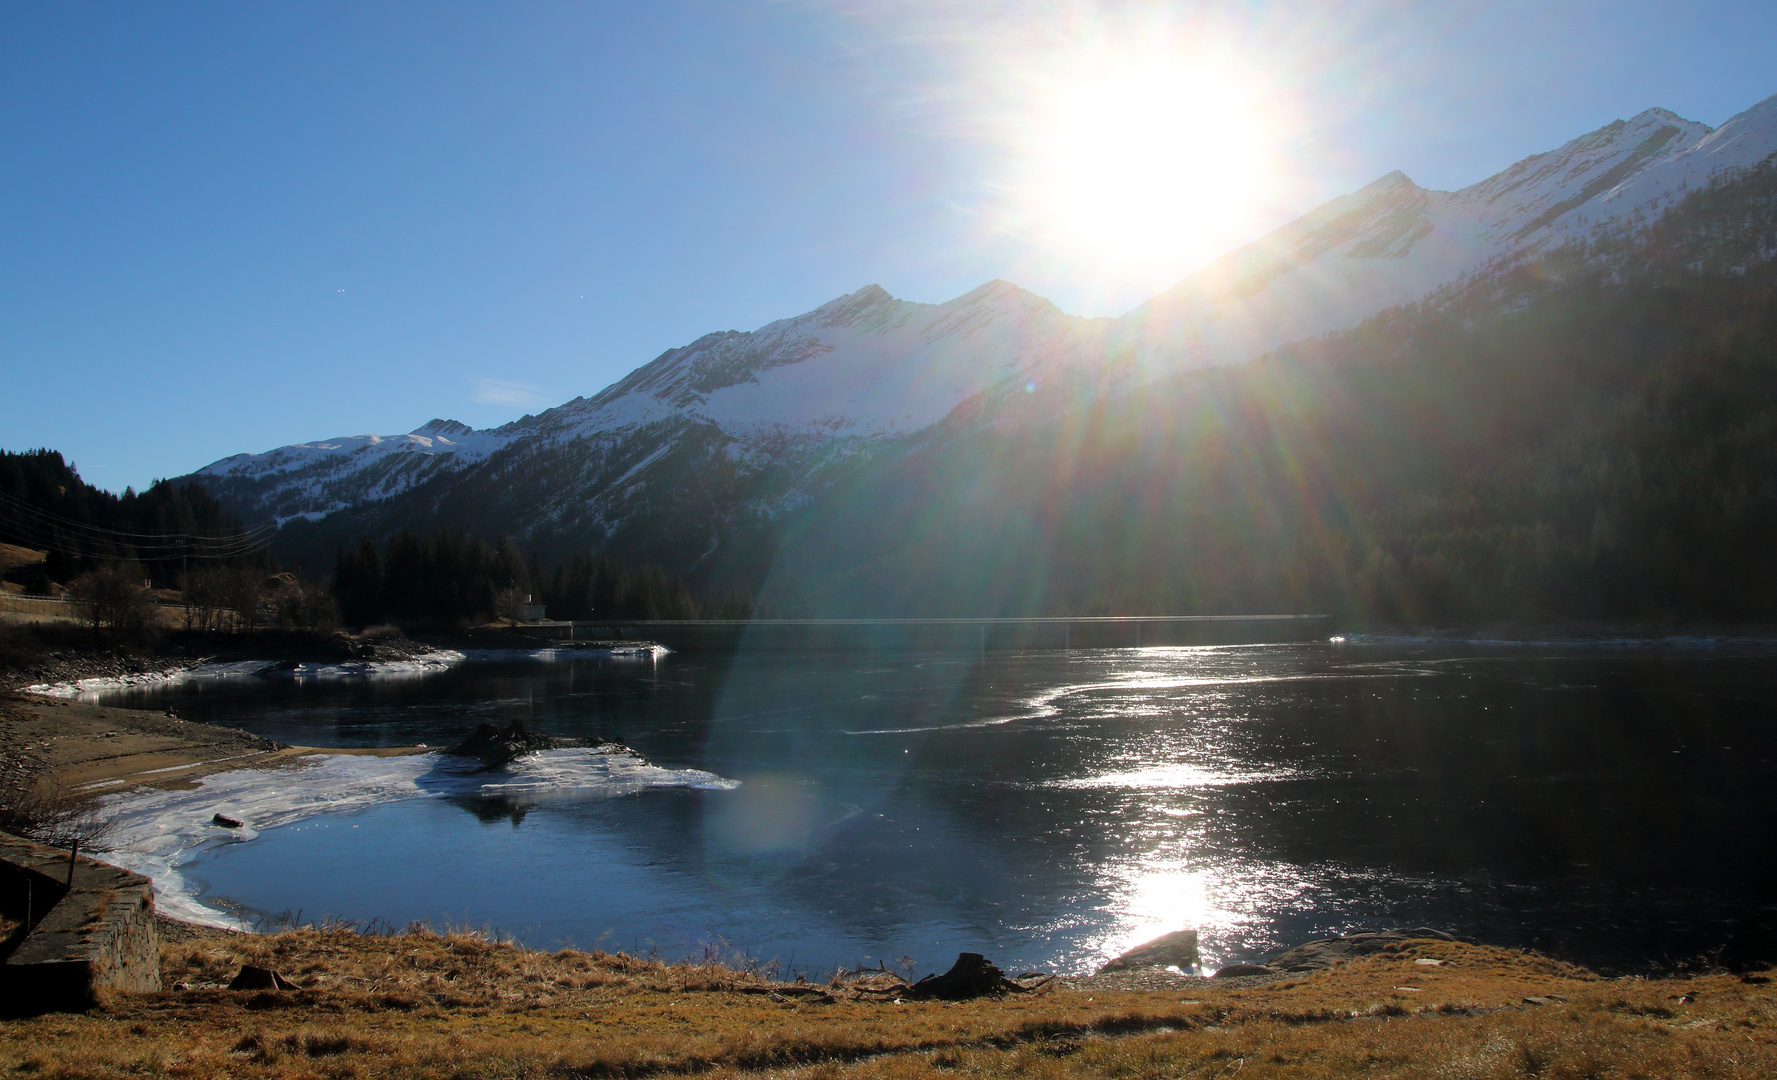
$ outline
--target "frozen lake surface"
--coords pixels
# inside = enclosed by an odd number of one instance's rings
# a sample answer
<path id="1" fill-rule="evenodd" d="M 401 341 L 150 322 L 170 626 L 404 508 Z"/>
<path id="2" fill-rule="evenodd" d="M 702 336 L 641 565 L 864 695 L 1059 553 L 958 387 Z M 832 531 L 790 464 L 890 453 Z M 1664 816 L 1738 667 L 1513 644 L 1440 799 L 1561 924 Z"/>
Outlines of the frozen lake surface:
<path id="1" fill-rule="evenodd" d="M 176 862 L 174 910 L 227 912 L 495 928 L 530 944 L 748 958 L 815 975 L 864 962 L 942 970 L 959 951 L 980 951 L 1010 970 L 1084 971 L 1133 944 L 1178 927 L 1200 928 L 1206 966 L 1253 958 L 1329 932 L 1419 924 L 1623 971 L 1701 956 L 1777 960 L 1777 871 L 1768 855 L 1777 836 L 1777 649 L 1736 646 L 1520 646 L 1362 642 L 973 654 L 762 650 L 620 658 L 493 659 L 383 678 L 281 681 L 239 677 L 112 691 L 104 703 L 162 708 L 292 743 L 345 747 L 449 743 L 478 722 L 518 719 L 554 734 L 619 738 L 649 764 L 561 751 L 506 775 L 463 776 L 433 759 L 325 759 L 312 769 L 227 774 L 192 792 L 133 796 L 124 804 L 136 858 Z M 194 843 L 214 808 L 234 807 L 252 826 L 229 842 Z"/>

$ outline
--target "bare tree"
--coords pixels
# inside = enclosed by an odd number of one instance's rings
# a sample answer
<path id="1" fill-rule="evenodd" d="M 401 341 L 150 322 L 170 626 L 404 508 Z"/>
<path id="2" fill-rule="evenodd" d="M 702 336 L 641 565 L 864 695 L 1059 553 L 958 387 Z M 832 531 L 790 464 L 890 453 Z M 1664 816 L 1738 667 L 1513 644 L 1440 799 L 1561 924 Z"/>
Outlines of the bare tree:
<path id="1" fill-rule="evenodd" d="M 212 631 L 221 629 L 227 605 L 226 601 L 228 568 L 213 566 L 205 566 L 184 573 L 180 579 L 187 629 Z"/>
<path id="2" fill-rule="evenodd" d="M 156 610 L 151 592 L 145 582 L 141 567 L 133 563 L 113 562 L 85 574 L 70 583 L 70 593 L 82 606 L 82 612 L 96 631 L 124 635 L 138 635 L 146 632 L 153 623 Z"/>
<path id="3" fill-rule="evenodd" d="M 529 602 L 529 596 L 515 585 L 500 589 L 496 593 L 496 614 L 510 624 L 514 624 L 520 619 L 523 607 Z"/>
<path id="4" fill-rule="evenodd" d="M 288 629 L 332 630 L 339 624 L 338 607 L 330 589 L 325 583 L 294 574 L 284 573 L 273 579 L 276 584 L 272 597 L 272 605 L 276 611 L 279 625 Z"/>
<path id="5" fill-rule="evenodd" d="M 226 607 L 234 609 L 237 619 L 237 627 L 244 632 L 250 632 L 258 626 L 262 614 L 260 609 L 268 591 L 264 573 L 259 569 L 248 566 L 237 566 L 222 572 L 223 597 Z"/>

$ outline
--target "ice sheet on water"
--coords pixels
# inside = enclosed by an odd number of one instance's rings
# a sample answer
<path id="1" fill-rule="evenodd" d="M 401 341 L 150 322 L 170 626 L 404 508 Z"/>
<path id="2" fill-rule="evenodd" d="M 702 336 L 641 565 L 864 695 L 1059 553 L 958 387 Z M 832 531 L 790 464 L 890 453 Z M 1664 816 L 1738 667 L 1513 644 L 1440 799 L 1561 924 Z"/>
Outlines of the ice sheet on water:
<path id="1" fill-rule="evenodd" d="M 620 747 L 554 749 L 528 755 L 502 768 L 486 770 L 477 761 L 432 754 L 387 757 L 323 754 L 287 768 L 235 770 L 201 778 L 192 790 L 141 789 L 105 799 L 117 822 L 107 860 L 153 879 L 159 909 L 174 917 L 206 925 L 250 929 L 240 918 L 204 904 L 181 870 L 196 858 L 230 844 L 250 842 L 265 830 L 321 814 L 349 812 L 403 800 L 442 797 L 522 798 L 537 802 L 566 799 L 621 797 L 654 787 L 685 787 L 709 790 L 733 790 L 739 783 L 702 770 L 661 768 Z M 234 830 L 210 824 L 217 812 L 246 823 Z"/>
<path id="2" fill-rule="evenodd" d="M 466 655 L 460 651 L 439 649 L 406 660 L 329 663 L 303 663 L 294 668 L 264 672 L 270 678 L 291 678 L 301 681 L 315 680 L 370 679 L 380 680 L 421 677 L 442 671 L 464 661 Z"/>
<path id="3" fill-rule="evenodd" d="M 468 661 L 493 661 L 532 660 L 546 662 L 557 662 L 589 657 L 645 659 L 664 657 L 673 651 L 662 644 L 648 642 L 594 647 L 584 645 L 554 646 L 526 649 L 491 649 L 471 650 L 464 655 Z"/>

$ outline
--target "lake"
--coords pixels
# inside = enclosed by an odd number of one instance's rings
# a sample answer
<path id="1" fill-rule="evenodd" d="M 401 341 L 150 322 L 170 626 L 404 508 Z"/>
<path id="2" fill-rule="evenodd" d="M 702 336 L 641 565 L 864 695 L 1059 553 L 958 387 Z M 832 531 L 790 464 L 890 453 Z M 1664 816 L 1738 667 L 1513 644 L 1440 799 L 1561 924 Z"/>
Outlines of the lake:
<path id="1" fill-rule="evenodd" d="M 1275 645 L 1011 652 L 800 651 L 773 647 L 637 658 L 475 659 L 427 675 L 350 680 L 201 679 L 104 695 L 103 703 L 163 709 L 292 743 L 341 747 L 451 743 L 477 722 L 519 719 L 551 734 L 618 738 L 653 764 L 597 773 L 582 755 L 542 761 L 509 784 L 371 773 L 436 759 L 326 759 L 342 764 L 248 776 L 282 801 L 241 837 L 181 849 L 183 888 L 201 902 L 267 921 L 278 915 L 490 928 L 537 947 L 579 946 L 768 963 L 814 976 L 864 964 L 942 971 L 959 951 L 979 951 L 1009 970 L 1086 971 L 1131 945 L 1182 926 L 1201 930 L 1205 967 L 1254 958 L 1312 938 L 1364 928 L 1424 925 L 1622 972 L 1714 955 L 1730 962 L 1777 959 L 1772 842 L 1777 836 L 1777 648 L 1703 644 L 1534 646 L 1339 640 Z M 138 823 L 208 820 L 203 798 L 227 796 L 221 778 L 166 804 L 137 804 Z"/>

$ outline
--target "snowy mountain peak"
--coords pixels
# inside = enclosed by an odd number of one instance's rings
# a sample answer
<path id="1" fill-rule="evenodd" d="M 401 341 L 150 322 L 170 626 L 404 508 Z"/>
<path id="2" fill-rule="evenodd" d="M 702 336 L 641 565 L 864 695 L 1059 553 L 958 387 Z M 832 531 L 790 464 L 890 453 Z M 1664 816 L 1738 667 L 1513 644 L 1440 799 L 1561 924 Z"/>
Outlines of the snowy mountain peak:
<path id="1" fill-rule="evenodd" d="M 1353 193 L 1353 197 L 1361 199 L 1375 198 L 1404 189 L 1419 190 L 1417 185 L 1401 170 L 1393 170 Z"/>
<path id="2" fill-rule="evenodd" d="M 474 433 L 474 429 L 467 425 L 453 420 L 435 418 L 415 430 L 410 434 L 428 436 L 457 436 L 470 435 Z"/>
<path id="3" fill-rule="evenodd" d="M 1777 154 L 1777 95 L 1773 95 L 1745 110 L 1688 145 L 1677 147 L 1638 171 L 1625 176 L 1599 198 L 1599 207 L 1619 216 L 1658 214 L 1688 191 L 1708 183 L 1712 178 L 1755 166 Z"/>
<path id="4" fill-rule="evenodd" d="M 1764 160 L 1776 149 L 1769 140 L 1773 132 L 1777 132 L 1777 93 L 1733 117 L 1700 141 L 1696 148 L 1699 153 L 1711 155 L 1722 155 L 1738 149 L 1741 156 L 1750 159 L 1753 163 Z"/>
<path id="5" fill-rule="evenodd" d="M 1659 124 L 1692 125 L 1699 122 L 1690 121 L 1669 110 L 1662 107 L 1652 107 L 1633 117 L 1627 122 L 1630 126 Z M 1707 125 L 1699 125 L 1708 130 Z"/>
<path id="6" fill-rule="evenodd" d="M 878 323 L 886 316 L 890 315 L 900 302 L 879 285 L 872 284 L 847 295 L 839 297 L 796 319 L 784 320 L 761 329 L 761 334 L 774 327 L 804 322 L 823 327 L 846 327 L 869 323 Z"/>

